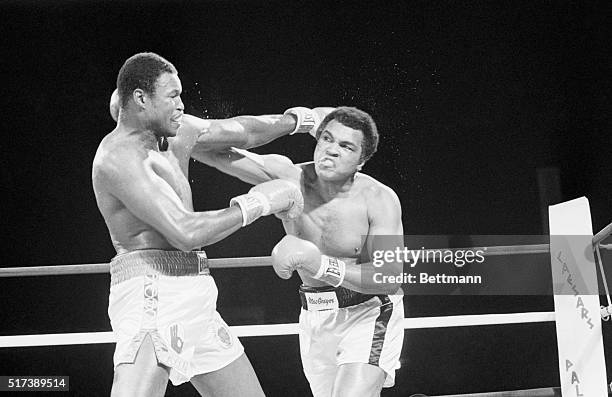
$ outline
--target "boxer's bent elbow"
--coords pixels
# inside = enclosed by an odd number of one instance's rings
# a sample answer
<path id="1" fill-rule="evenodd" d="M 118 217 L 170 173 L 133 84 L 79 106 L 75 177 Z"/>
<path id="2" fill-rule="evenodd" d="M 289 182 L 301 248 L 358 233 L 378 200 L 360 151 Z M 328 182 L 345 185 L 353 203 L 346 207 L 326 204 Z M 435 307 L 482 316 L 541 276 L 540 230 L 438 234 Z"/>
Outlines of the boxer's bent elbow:
<path id="1" fill-rule="evenodd" d="M 214 241 L 214 234 L 208 231 L 206 225 L 197 229 L 185 228 L 179 235 L 175 236 L 174 241 L 170 241 L 173 246 L 178 249 L 185 252 L 191 251 L 212 244 Z"/>
<path id="2" fill-rule="evenodd" d="M 172 236 L 166 236 L 167 240 L 176 248 L 183 251 L 189 251 L 203 247 L 214 243 L 227 236 L 242 226 L 242 218 L 241 211 L 235 206 L 224 210 L 197 212 L 192 212 L 186 211 L 174 217 L 170 234 Z"/>
<path id="3" fill-rule="evenodd" d="M 206 230 L 207 228 L 199 223 L 187 214 L 175 220 L 172 230 L 166 237 L 170 244 L 179 250 L 186 252 L 201 248 L 203 246 L 208 245 L 209 238 L 209 234 Z"/>
<path id="4" fill-rule="evenodd" d="M 168 240 L 172 246 L 181 251 L 188 252 L 200 247 L 205 244 L 196 244 L 194 238 L 184 234 L 184 235 L 180 236 L 178 235 L 168 239 Z"/>

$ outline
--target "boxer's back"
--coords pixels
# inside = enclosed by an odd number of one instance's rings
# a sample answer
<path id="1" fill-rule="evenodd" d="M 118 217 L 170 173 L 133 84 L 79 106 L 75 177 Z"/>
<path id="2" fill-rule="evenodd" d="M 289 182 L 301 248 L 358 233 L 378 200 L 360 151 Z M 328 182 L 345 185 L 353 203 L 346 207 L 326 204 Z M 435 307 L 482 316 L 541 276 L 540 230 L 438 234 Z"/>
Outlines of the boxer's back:
<path id="1" fill-rule="evenodd" d="M 120 131 L 114 131 L 103 139 L 98 149 L 93 163 L 92 176 L 94 190 L 98 207 L 105 221 L 114 246 L 118 254 L 140 249 L 174 249 L 163 235 L 134 215 L 117 196 L 117 187 L 111 182 L 116 173 L 131 174 L 134 170 L 129 167 L 142 167 L 149 172 L 153 172 L 172 187 L 186 207 L 191 208 L 191 191 L 185 175 L 178 166 L 178 162 L 173 160 L 172 153 L 162 154 L 146 148 L 141 137 L 124 133 Z M 137 161 L 125 161 L 129 159 Z"/>

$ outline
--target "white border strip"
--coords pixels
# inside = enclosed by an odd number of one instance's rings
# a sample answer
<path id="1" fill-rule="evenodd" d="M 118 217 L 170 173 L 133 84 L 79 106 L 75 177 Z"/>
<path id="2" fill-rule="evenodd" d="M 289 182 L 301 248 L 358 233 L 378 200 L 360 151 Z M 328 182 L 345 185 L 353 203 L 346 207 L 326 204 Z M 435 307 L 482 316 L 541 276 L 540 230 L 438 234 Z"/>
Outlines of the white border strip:
<path id="1" fill-rule="evenodd" d="M 438 328 L 492 325 L 513 324 L 555 321 L 555 312 L 529 312 L 527 313 L 493 314 L 411 318 L 404 319 L 404 329 Z M 0 348 L 15 347 L 50 346 L 109 343 L 115 343 L 115 338 L 112 332 L 92 332 L 90 333 L 75 333 L 51 334 L 0 336 Z M 230 327 L 233 333 L 239 337 L 294 335 L 298 333 L 298 323 L 289 324 L 249 325 Z"/>

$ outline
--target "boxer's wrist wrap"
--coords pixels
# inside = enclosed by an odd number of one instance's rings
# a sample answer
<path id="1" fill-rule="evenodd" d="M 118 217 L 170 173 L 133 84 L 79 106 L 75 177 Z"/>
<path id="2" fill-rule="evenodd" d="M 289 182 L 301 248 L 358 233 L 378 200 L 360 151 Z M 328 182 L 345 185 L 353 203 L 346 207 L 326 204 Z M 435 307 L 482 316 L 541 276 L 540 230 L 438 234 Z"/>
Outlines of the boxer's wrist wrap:
<path id="1" fill-rule="evenodd" d="M 337 287 L 341 285 L 344 279 L 346 271 L 346 264 L 341 260 L 335 257 L 331 257 L 326 255 L 321 255 L 321 265 L 317 273 L 313 277 L 313 278 L 326 282 L 335 287 Z"/>
<path id="2" fill-rule="evenodd" d="M 290 134 L 291 135 L 298 133 L 310 133 L 315 126 L 316 122 L 314 113 L 311 109 L 304 107 L 294 107 L 286 110 L 283 114 L 285 115 L 290 114 L 296 116 L 297 120 L 296 127 Z"/>
<path id="3" fill-rule="evenodd" d="M 270 209 L 270 205 L 265 195 L 259 192 L 252 192 L 235 197 L 230 200 L 230 206 L 238 205 L 241 211 L 243 219 L 242 225 L 243 227 L 251 223 L 261 216 L 269 215 Z"/>

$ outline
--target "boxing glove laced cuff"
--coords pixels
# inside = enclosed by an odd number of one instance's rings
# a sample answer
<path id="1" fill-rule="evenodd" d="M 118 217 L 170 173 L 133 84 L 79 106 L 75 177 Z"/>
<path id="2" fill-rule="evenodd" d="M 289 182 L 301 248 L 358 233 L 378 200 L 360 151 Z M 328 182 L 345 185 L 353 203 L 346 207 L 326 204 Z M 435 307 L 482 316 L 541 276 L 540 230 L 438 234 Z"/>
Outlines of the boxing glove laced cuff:
<path id="1" fill-rule="evenodd" d="M 296 127 L 290 134 L 291 135 L 298 133 L 310 133 L 315 126 L 316 122 L 314 113 L 311 109 L 304 107 L 294 107 L 286 110 L 283 114 L 285 115 L 289 114 L 293 115 L 297 118 Z"/>
<path id="2" fill-rule="evenodd" d="M 258 218 L 270 214 L 270 205 L 265 195 L 259 192 L 250 192 L 250 193 L 237 196 L 231 199 L 230 206 L 237 205 L 241 211 L 243 219 L 242 225 L 243 227 L 251 223 Z"/>
<path id="3" fill-rule="evenodd" d="M 345 262 L 336 257 L 332 257 L 325 255 L 321 255 L 321 264 L 317 273 L 313 277 L 313 278 L 326 282 L 335 287 L 337 287 L 341 285 L 344 279 L 346 271 L 346 266 Z"/>

